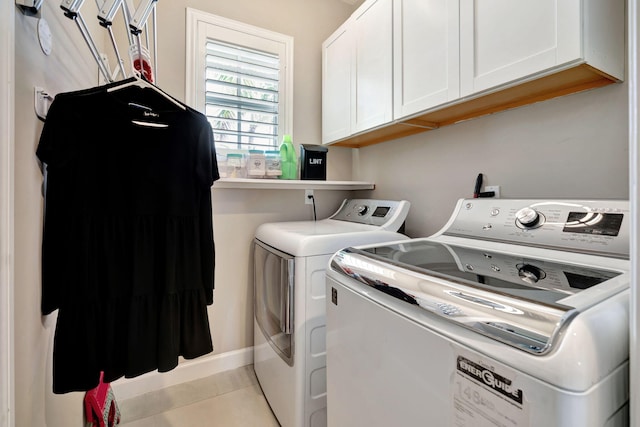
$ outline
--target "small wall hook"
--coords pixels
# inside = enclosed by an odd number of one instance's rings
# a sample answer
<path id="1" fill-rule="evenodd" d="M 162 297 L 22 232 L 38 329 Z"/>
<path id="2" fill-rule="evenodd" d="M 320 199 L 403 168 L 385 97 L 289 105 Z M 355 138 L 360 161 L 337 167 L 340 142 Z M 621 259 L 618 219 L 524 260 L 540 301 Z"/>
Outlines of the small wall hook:
<path id="1" fill-rule="evenodd" d="M 41 87 L 35 86 L 34 89 L 34 106 L 36 115 L 43 123 L 46 119 L 47 113 L 52 101 L 54 100 L 54 97 L 52 96 Z"/>

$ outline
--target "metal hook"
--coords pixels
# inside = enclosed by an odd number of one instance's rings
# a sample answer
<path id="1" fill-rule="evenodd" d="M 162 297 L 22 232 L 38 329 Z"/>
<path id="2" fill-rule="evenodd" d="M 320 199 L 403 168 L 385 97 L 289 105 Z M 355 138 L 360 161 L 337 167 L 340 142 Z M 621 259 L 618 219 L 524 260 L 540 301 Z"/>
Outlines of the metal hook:
<path id="1" fill-rule="evenodd" d="M 46 120 L 47 113 L 51 103 L 55 98 L 52 96 L 41 87 L 35 86 L 34 89 L 34 107 L 36 116 L 43 122 Z"/>

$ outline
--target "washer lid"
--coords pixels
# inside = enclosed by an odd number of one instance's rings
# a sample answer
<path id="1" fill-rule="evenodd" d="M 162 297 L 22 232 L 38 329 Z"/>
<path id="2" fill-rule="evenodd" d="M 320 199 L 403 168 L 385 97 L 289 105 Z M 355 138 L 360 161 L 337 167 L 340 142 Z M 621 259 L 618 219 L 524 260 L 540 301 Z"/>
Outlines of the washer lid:
<path id="1" fill-rule="evenodd" d="M 585 265 L 577 265 L 565 262 L 540 259 L 522 252 L 502 252 L 434 241 L 427 239 L 415 239 L 409 241 L 382 246 L 364 248 L 355 251 L 422 274 L 477 287 L 493 292 L 506 294 L 516 298 L 529 300 L 535 303 L 554 304 L 567 297 L 619 276 L 622 272 Z"/>
<path id="2" fill-rule="evenodd" d="M 329 264 L 331 270 L 406 303 L 413 310 L 421 310 L 430 316 L 434 315 L 491 338 L 532 354 L 541 355 L 546 354 L 558 345 L 564 330 L 580 311 L 626 288 L 622 281 L 623 272 L 534 258 L 511 252 L 500 252 L 462 246 L 423 239 L 416 239 L 368 248 L 347 248 L 336 253 Z M 581 292 L 589 293 L 592 289 L 590 298 L 582 298 L 589 304 L 573 305 L 570 297 Z"/>

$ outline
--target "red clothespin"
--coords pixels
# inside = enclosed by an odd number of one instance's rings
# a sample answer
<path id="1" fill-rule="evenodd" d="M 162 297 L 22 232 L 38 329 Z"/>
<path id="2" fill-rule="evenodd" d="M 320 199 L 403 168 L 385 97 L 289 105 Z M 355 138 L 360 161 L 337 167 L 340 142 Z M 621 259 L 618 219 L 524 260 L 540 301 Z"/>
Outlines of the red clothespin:
<path id="1" fill-rule="evenodd" d="M 86 392 L 84 400 L 85 407 L 86 427 L 110 427 L 117 426 L 120 422 L 120 412 L 116 402 L 114 394 L 109 383 L 103 383 L 104 372 L 100 372 L 100 376 L 99 385 L 95 388 Z"/>

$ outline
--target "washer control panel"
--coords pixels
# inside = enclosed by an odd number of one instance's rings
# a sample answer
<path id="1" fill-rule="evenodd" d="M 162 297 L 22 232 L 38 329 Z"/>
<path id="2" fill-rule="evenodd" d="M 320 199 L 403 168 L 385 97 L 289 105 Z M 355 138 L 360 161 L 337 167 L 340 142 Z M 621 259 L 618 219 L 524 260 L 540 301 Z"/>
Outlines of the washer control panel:
<path id="1" fill-rule="evenodd" d="M 398 231 L 406 219 L 410 205 L 407 200 L 398 201 L 367 199 L 345 199 L 336 213 L 330 217 L 331 219 L 371 225 L 379 227 L 382 229 L 392 231 Z"/>
<path id="2" fill-rule="evenodd" d="M 463 199 L 458 202 L 455 213 L 443 231 L 444 235 L 450 235 L 565 250 L 606 255 L 621 258 L 629 258 L 629 201 L 613 200 L 519 200 L 497 199 Z"/>

